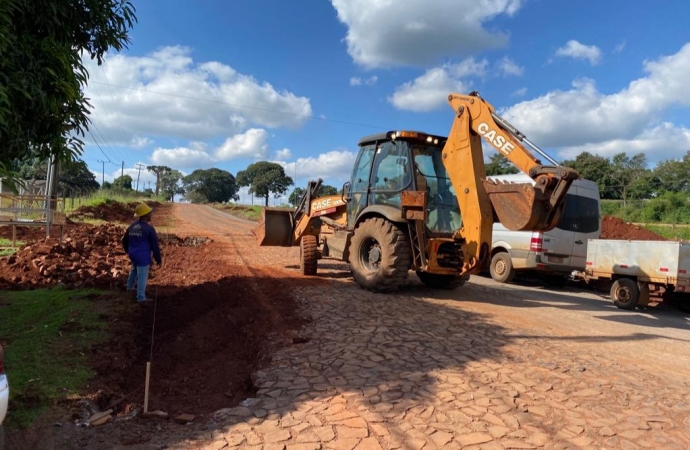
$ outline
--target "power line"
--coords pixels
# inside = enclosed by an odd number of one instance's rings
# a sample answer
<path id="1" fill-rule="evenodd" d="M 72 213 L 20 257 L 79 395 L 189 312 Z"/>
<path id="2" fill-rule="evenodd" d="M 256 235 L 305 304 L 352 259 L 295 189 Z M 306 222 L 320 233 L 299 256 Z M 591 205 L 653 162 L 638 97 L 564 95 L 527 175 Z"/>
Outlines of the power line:
<path id="1" fill-rule="evenodd" d="M 328 122 L 350 125 L 376 129 L 388 130 L 391 127 L 386 127 L 370 125 L 321 117 L 280 111 L 238 104 L 216 100 L 204 99 L 195 97 L 149 90 L 113 84 L 107 84 L 110 86 L 141 92 L 149 93 L 193 100 L 216 104 L 220 104 L 242 108 L 284 115 L 318 120 Z M 104 85 L 104 83 L 92 81 L 93 84 L 99 84 Z"/>

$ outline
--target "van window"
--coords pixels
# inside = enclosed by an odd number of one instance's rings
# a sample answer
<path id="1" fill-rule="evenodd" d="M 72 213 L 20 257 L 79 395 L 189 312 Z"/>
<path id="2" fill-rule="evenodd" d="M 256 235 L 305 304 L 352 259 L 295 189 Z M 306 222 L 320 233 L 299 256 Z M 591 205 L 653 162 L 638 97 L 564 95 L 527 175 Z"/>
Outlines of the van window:
<path id="1" fill-rule="evenodd" d="M 563 230 L 584 233 L 591 233 L 599 231 L 599 202 L 594 198 L 580 196 L 571 194 L 567 194 L 562 216 L 557 227 Z"/>

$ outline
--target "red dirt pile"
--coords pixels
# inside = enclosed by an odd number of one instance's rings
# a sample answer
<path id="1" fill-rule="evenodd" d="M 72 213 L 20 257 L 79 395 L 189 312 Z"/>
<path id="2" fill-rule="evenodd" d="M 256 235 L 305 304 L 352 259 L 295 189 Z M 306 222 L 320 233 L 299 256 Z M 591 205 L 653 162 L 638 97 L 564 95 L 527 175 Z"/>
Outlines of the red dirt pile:
<path id="1" fill-rule="evenodd" d="M 604 216 L 602 223 L 602 228 L 601 239 L 635 240 L 658 240 L 665 241 L 666 239 L 647 229 L 627 223 L 619 218 L 611 216 Z"/>
<path id="2" fill-rule="evenodd" d="M 129 271 L 129 260 L 121 246 L 121 239 L 125 228 L 116 225 L 105 224 L 100 226 L 82 225 L 70 227 L 61 243 L 56 237 L 39 240 L 22 247 L 16 254 L 0 258 L 0 288 L 13 289 L 27 289 L 60 285 L 70 288 L 93 287 L 113 289 L 122 286 Z M 172 246 L 195 246 L 207 242 L 207 238 L 188 237 L 183 239 L 173 235 L 161 235 L 160 241 L 163 247 Z"/>
<path id="3" fill-rule="evenodd" d="M 120 240 L 124 230 L 120 226 L 104 225 L 94 227 L 82 225 L 70 228 L 62 242 L 55 238 L 43 239 L 22 247 L 17 253 L 0 259 L 0 279 L 4 279 L 15 288 L 22 289 L 60 285 L 68 287 L 89 287 L 112 288 L 123 278 L 129 264 L 128 259 L 121 247 Z"/>
<path id="4" fill-rule="evenodd" d="M 69 218 L 73 220 L 95 219 L 103 220 L 109 222 L 115 222 L 128 223 L 134 221 L 134 212 L 138 203 L 134 202 L 127 203 L 127 204 L 112 200 L 106 202 L 95 206 L 82 206 L 69 215 Z M 160 205 L 160 203 L 155 201 L 146 201 L 145 203 L 152 207 Z"/>

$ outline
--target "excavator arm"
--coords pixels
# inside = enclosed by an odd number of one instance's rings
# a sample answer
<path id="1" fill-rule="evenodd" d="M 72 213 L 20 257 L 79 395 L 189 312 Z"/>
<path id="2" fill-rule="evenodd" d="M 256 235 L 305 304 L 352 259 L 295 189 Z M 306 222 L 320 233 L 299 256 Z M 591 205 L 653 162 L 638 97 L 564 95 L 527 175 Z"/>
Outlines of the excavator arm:
<path id="1" fill-rule="evenodd" d="M 574 169 L 560 166 L 526 138 L 522 133 L 496 114 L 494 107 L 475 93 L 468 95 L 450 94 L 448 100 L 456 115 L 442 154 L 443 162 L 456 192 L 464 225 L 456 232 L 454 238 L 465 242 L 463 273 L 477 273 L 488 260 L 491 245 L 493 224 L 496 219 L 510 230 L 523 231 L 546 231 L 555 227 L 560 219 L 568 189 L 579 174 Z M 534 186 L 530 183 L 504 183 L 487 180 L 482 145 L 482 138 L 534 180 Z M 528 145 L 553 165 L 544 165 L 528 150 Z"/>

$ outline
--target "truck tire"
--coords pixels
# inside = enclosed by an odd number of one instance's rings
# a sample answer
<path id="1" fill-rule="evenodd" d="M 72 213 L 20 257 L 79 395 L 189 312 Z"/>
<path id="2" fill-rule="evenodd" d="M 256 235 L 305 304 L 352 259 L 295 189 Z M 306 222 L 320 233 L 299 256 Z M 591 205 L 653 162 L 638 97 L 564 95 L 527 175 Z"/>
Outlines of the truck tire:
<path id="1" fill-rule="evenodd" d="M 503 283 L 509 283 L 515 277 L 515 270 L 512 264 L 512 260 L 510 256 L 507 252 L 498 252 L 492 258 L 490 266 L 490 275 L 495 281 Z"/>
<path id="2" fill-rule="evenodd" d="M 434 274 L 418 271 L 416 273 L 421 282 L 428 287 L 449 290 L 453 290 L 464 285 L 467 280 L 467 277 L 458 277 L 451 275 Z"/>
<path id="3" fill-rule="evenodd" d="M 316 275 L 317 271 L 318 252 L 317 245 L 317 240 L 316 236 L 310 235 L 305 235 L 301 238 L 300 247 L 300 270 L 303 275 Z"/>
<path id="4" fill-rule="evenodd" d="M 613 300 L 614 305 L 621 309 L 632 310 L 636 308 L 640 295 L 640 291 L 637 283 L 635 280 L 628 278 L 619 278 L 613 282 L 610 292 L 611 299 Z"/>
<path id="5" fill-rule="evenodd" d="M 406 283 L 411 262 L 411 249 L 405 234 L 392 223 L 382 218 L 377 217 L 365 220 L 355 229 L 350 246 L 349 260 L 353 276 L 357 283 L 365 289 L 375 292 L 388 292 L 398 289 Z"/>

